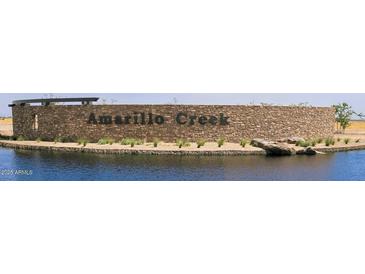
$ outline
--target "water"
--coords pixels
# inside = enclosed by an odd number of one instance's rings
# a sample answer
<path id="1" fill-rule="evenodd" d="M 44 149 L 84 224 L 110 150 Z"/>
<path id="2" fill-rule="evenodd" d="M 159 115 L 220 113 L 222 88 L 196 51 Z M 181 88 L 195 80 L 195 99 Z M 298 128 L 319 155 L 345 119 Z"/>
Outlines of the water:
<path id="1" fill-rule="evenodd" d="M 365 180 L 365 151 L 359 151 L 332 153 L 326 155 L 281 157 L 249 156 L 171 156 L 163 155 L 159 156 L 149 155 L 109 155 L 78 153 L 35 151 L 17 150 L 0 148 L 0 180 L 124 180 L 257 180 Z"/>

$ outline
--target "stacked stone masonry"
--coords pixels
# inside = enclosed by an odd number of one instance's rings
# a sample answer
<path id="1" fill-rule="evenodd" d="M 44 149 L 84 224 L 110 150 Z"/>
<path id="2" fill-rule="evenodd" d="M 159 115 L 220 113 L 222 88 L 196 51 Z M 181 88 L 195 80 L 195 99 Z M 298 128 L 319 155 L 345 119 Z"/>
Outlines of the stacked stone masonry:
<path id="1" fill-rule="evenodd" d="M 94 142 L 106 137 L 112 138 L 117 141 L 123 138 L 137 138 L 149 141 L 155 138 L 168 142 L 174 142 L 179 138 L 184 138 L 190 141 L 195 141 L 199 139 L 204 139 L 208 141 L 215 141 L 221 137 L 230 142 L 237 142 L 241 139 L 263 138 L 273 140 L 296 136 L 305 138 L 324 137 L 332 136 L 334 132 L 335 110 L 330 107 L 271 106 L 223 105 L 65 105 L 33 106 L 13 106 L 13 127 L 15 136 L 23 136 L 30 139 L 35 139 L 39 137 L 45 140 L 54 140 L 57 136 L 71 139 L 84 138 Z M 35 118 L 38 122 L 35 127 Z"/>

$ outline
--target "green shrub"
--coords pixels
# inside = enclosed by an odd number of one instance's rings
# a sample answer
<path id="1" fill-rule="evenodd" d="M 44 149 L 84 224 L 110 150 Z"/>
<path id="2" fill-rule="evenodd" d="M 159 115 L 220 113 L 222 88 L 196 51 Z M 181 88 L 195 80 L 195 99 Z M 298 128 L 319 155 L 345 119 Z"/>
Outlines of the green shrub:
<path id="1" fill-rule="evenodd" d="M 77 141 L 77 142 L 79 145 L 83 145 L 84 147 L 88 144 L 88 140 L 84 138 L 79 138 Z"/>
<path id="2" fill-rule="evenodd" d="M 108 144 L 108 140 L 106 138 L 102 138 L 98 140 L 98 144 L 100 145 L 104 145 Z"/>
<path id="3" fill-rule="evenodd" d="M 127 138 L 123 138 L 120 142 L 121 145 L 131 145 L 129 146 L 134 147 L 134 145 L 140 145 L 144 144 L 144 141 L 141 139 Z"/>
<path id="4" fill-rule="evenodd" d="M 354 142 L 359 143 L 360 141 L 360 139 L 358 139 Z"/>
<path id="5" fill-rule="evenodd" d="M 296 146 L 304 147 L 308 147 L 311 146 L 311 141 L 307 140 L 303 141 L 298 141 L 296 142 Z"/>
<path id="6" fill-rule="evenodd" d="M 207 140 L 202 139 L 198 139 L 197 142 L 197 148 L 199 148 L 205 145 L 206 141 Z"/>
<path id="7" fill-rule="evenodd" d="M 157 147 L 160 142 L 161 141 L 157 138 L 153 138 L 153 146 L 156 147 Z"/>
<path id="8" fill-rule="evenodd" d="M 245 139 L 241 139 L 240 142 L 240 146 L 244 148 L 245 147 L 248 142 L 249 144 L 249 141 Z"/>
<path id="9" fill-rule="evenodd" d="M 325 139 L 325 145 L 327 146 L 334 145 L 335 144 L 335 140 L 331 137 L 329 137 Z"/>
<path id="10" fill-rule="evenodd" d="M 345 144 L 348 144 L 350 142 L 350 138 L 345 138 L 344 141 Z"/>
<path id="11" fill-rule="evenodd" d="M 54 142 L 55 144 L 59 142 L 63 142 L 63 138 L 61 137 L 56 137 L 54 140 Z"/>
<path id="12" fill-rule="evenodd" d="M 112 145 L 115 141 L 114 139 L 110 138 L 102 138 L 98 140 L 98 144 L 101 145 L 105 145 L 107 144 Z"/>
<path id="13" fill-rule="evenodd" d="M 130 145 L 132 140 L 134 139 L 131 138 L 123 138 L 120 142 L 121 145 Z"/>
<path id="14" fill-rule="evenodd" d="M 58 141 L 56 142 L 68 143 L 77 142 L 78 139 L 77 138 L 69 137 L 56 137 L 54 141 L 54 142 Z"/>
<path id="15" fill-rule="evenodd" d="M 310 142 L 310 146 L 315 147 L 317 145 L 317 141 L 314 139 L 309 141 Z"/>
<path id="16" fill-rule="evenodd" d="M 38 143 L 42 141 L 42 140 L 39 136 L 37 139 L 36 137 L 36 142 L 38 142 Z"/>
<path id="17" fill-rule="evenodd" d="M 225 139 L 221 137 L 221 139 L 220 137 L 217 141 L 218 147 L 220 147 L 224 145 Z"/>
<path id="18" fill-rule="evenodd" d="M 25 141 L 26 140 L 24 136 L 19 136 L 14 138 L 16 139 L 14 140 L 21 141 Z"/>
<path id="19" fill-rule="evenodd" d="M 185 139 L 178 139 L 176 142 L 176 144 L 179 148 L 186 147 L 190 146 L 190 143 Z"/>
<path id="20" fill-rule="evenodd" d="M 317 138 L 317 141 L 316 139 L 317 144 L 321 144 L 323 142 L 323 138 Z"/>
<path id="21" fill-rule="evenodd" d="M 138 145 L 143 145 L 144 144 L 144 140 L 142 139 L 135 139 L 135 144 Z"/>
<path id="22" fill-rule="evenodd" d="M 0 140 L 12 140 L 13 137 L 11 136 L 5 136 L 1 134 L 0 135 Z"/>

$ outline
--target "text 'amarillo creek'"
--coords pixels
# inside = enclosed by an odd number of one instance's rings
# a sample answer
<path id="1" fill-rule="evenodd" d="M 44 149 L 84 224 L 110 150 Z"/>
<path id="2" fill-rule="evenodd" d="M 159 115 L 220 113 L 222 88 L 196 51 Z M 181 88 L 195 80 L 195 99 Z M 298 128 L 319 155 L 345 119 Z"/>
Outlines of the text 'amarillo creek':
<path id="1" fill-rule="evenodd" d="M 89 124 L 108 124 L 127 125 L 131 124 L 142 125 L 162 125 L 168 121 L 167 117 L 162 116 L 151 113 L 138 112 L 134 112 L 131 116 L 130 114 L 124 115 L 96 115 L 92 112 L 89 116 L 88 121 Z M 221 113 L 217 116 L 213 115 L 201 115 L 189 114 L 185 112 L 180 112 L 176 114 L 174 121 L 180 125 L 189 125 L 191 126 L 196 124 L 205 125 L 229 125 L 229 117 Z"/>

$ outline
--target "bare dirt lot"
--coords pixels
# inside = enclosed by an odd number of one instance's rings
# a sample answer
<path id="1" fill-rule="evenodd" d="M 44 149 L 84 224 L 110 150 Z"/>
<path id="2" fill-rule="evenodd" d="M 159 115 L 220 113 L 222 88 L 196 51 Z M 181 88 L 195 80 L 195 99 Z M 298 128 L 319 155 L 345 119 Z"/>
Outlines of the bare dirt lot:
<path id="1" fill-rule="evenodd" d="M 12 123 L 12 119 L 10 118 L 0 118 L 0 134 L 4 136 L 12 136 L 13 134 Z"/>

